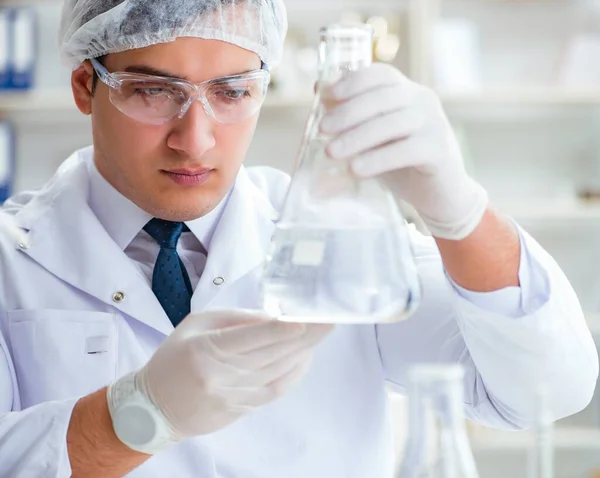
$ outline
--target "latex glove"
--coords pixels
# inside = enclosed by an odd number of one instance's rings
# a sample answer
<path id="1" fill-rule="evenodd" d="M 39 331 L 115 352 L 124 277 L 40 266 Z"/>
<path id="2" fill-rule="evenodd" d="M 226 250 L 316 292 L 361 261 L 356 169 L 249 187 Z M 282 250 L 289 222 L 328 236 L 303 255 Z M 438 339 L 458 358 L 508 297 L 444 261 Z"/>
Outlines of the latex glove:
<path id="1" fill-rule="evenodd" d="M 360 177 L 380 177 L 398 200 L 404 200 L 412 204 L 434 236 L 442 238 L 459 240 L 469 235 L 479 224 L 488 205 L 487 192 L 467 175 L 458 143 L 439 101 L 434 92 L 409 80 L 398 70 L 387 64 L 374 64 L 370 67 L 350 74 L 324 92 L 337 105 L 329 109 L 321 124 L 321 132 L 336 136 L 326 150 L 332 159 L 350 159 L 353 172 Z"/>
<path id="2" fill-rule="evenodd" d="M 328 325 L 310 325 L 275 321 L 260 313 L 242 310 L 218 310 L 189 315 L 164 342 L 146 365 L 135 374 L 135 387 L 146 395 L 162 413 L 171 427 L 177 439 L 210 433 L 225 427 L 252 410 L 276 399 L 302 378 L 309 368 L 313 349 L 333 327 Z"/>

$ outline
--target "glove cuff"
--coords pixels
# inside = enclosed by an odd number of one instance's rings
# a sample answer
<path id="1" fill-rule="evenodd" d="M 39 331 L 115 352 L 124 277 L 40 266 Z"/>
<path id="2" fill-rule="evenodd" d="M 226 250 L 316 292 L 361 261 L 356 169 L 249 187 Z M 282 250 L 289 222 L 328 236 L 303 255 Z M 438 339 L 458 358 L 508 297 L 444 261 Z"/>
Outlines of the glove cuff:
<path id="1" fill-rule="evenodd" d="M 434 237 L 451 240 L 460 240 L 464 239 L 472 233 L 480 223 L 489 205 L 489 197 L 487 191 L 478 183 L 471 178 L 467 178 L 467 183 L 463 187 L 456 185 L 463 191 L 470 190 L 470 194 L 465 194 L 463 200 L 463 206 L 466 212 L 460 216 L 460 219 L 452 221 L 437 221 L 422 215 L 423 220 L 428 229 Z M 448 196 L 456 196 L 456 189 L 453 194 Z M 450 205 L 455 201 L 449 200 Z M 457 205 L 459 210 L 461 209 L 460 205 Z"/>

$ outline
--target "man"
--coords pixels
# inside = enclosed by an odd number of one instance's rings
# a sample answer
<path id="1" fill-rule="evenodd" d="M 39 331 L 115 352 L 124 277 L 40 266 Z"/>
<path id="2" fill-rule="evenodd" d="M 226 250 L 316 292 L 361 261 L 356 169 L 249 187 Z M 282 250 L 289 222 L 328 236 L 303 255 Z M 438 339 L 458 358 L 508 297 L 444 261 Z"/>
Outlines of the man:
<path id="1" fill-rule="evenodd" d="M 0 234 L 0 477 L 102 477 L 337 478 L 391 477 L 393 452 L 388 437 L 390 422 L 385 407 L 385 382 L 405 389 L 407 367 L 418 362 L 459 363 L 466 369 L 465 410 L 470 418 L 493 426 L 516 429 L 532 425 L 531 397 L 538 382 L 549 388 L 554 419 L 575 413 L 590 403 L 598 373 L 598 359 L 577 298 L 557 264 L 526 233 L 488 205 L 486 192 L 465 173 L 459 150 L 436 97 L 389 66 L 377 65 L 352 75 L 331 88 L 336 101 L 321 128 L 336 137 L 328 153 L 337 160 L 352 158 L 353 173 L 386 181 L 398 199 L 409 201 L 425 220 L 435 239 L 414 236 L 414 247 L 423 288 L 423 303 L 413 318 L 397 324 L 342 326 L 287 324 L 258 313 L 261 268 L 289 180 L 274 169 L 241 167 L 254 131 L 268 80 L 267 70 L 280 58 L 286 27 L 284 6 L 280 0 L 104 0 L 69 0 L 63 12 L 62 53 L 73 67 L 72 88 L 77 107 L 92 118 L 94 146 L 73 155 L 42 190 L 15 198 L 6 208 L 27 240 L 12 234 Z"/>

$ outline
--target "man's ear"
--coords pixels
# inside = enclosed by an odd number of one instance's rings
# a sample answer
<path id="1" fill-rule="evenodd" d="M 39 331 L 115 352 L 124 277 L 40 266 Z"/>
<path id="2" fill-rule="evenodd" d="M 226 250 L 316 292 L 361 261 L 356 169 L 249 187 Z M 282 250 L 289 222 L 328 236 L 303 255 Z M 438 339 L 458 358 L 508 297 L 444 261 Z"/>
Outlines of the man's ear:
<path id="1" fill-rule="evenodd" d="M 86 115 L 90 115 L 92 111 L 93 83 L 94 74 L 92 64 L 88 61 L 84 61 L 77 69 L 72 72 L 71 81 L 72 90 L 75 102 L 79 110 Z"/>

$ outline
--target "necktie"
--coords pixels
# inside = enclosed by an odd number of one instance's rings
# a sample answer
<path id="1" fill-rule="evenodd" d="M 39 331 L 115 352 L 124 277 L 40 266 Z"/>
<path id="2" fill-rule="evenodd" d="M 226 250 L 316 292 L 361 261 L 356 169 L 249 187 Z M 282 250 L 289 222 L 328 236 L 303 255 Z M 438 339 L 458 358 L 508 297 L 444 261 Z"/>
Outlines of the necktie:
<path id="1" fill-rule="evenodd" d="M 160 245 L 160 251 L 153 271 L 152 290 L 175 327 L 190 313 L 192 289 L 187 272 L 177 252 L 176 247 L 182 232 L 190 230 L 181 222 L 173 222 L 154 218 L 143 229 Z"/>

